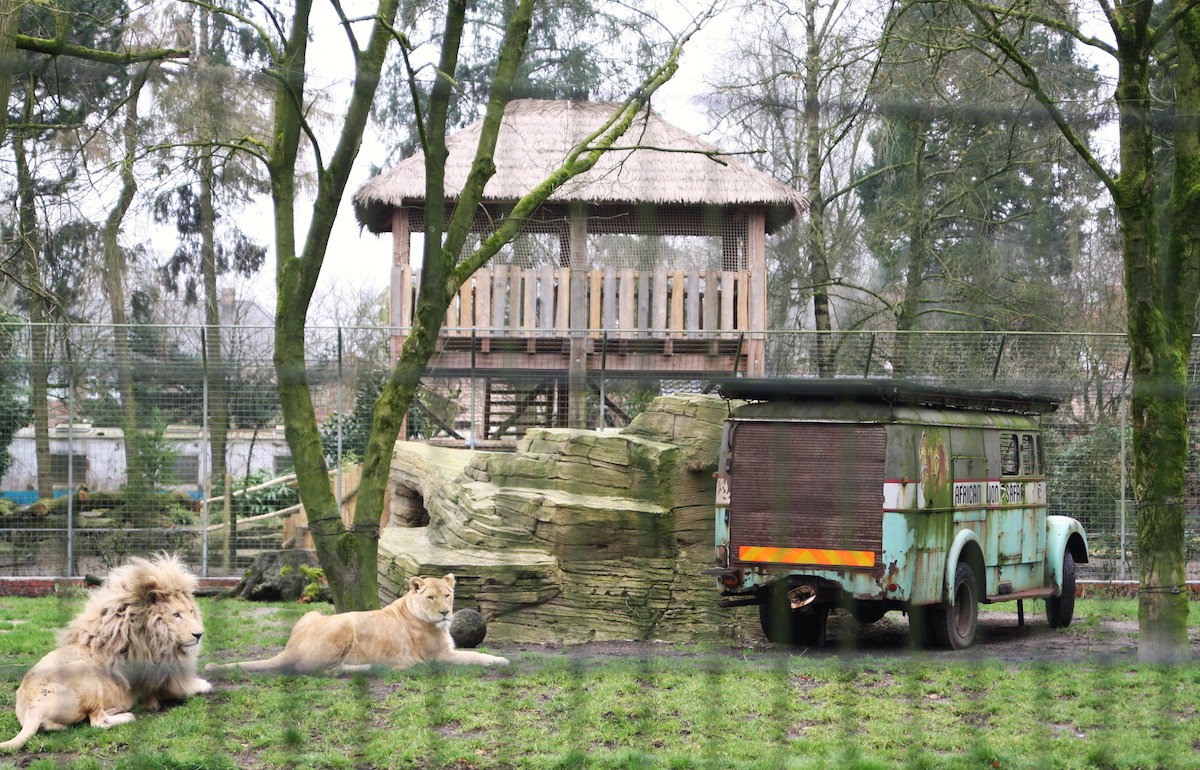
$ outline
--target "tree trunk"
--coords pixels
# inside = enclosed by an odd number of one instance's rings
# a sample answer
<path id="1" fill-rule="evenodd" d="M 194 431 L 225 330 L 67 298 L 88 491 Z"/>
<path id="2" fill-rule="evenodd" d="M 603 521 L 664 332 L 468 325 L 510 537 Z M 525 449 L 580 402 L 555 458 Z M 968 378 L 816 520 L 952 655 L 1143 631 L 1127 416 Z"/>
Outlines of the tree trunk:
<path id="1" fill-rule="evenodd" d="M 275 364 L 286 436 L 294 460 L 300 496 L 307 512 L 314 545 L 328 581 L 332 599 L 338 611 L 375 609 L 379 606 L 377 566 L 378 515 L 374 527 L 347 528 L 341 520 L 324 457 L 305 367 L 305 331 L 307 311 L 320 271 L 339 204 L 364 131 L 389 42 L 399 0 L 381 0 L 368 46 L 358 51 L 354 86 L 337 147 L 318 177 L 317 197 L 302 251 L 297 251 L 295 206 L 298 145 L 304 120 L 305 66 L 312 0 L 299 0 L 294 4 L 293 24 L 281 56 L 275 62 L 277 81 L 274 103 L 274 142 L 271 149 L 269 168 L 275 213 L 277 303 L 275 325 Z"/>
<path id="2" fill-rule="evenodd" d="M 1176 662 L 1190 659 L 1187 623 L 1185 528 L 1186 471 L 1189 445 L 1188 385 L 1187 376 L 1194 331 L 1200 257 L 1200 224 L 1195 213 L 1200 202 L 1200 140 L 1198 134 L 1200 35 L 1200 11 L 1193 10 L 1177 26 L 1178 53 L 1173 141 L 1175 151 L 1167 247 L 1159 267 L 1159 232 L 1154 184 L 1153 138 L 1151 134 L 1149 75 L 1145 68 L 1122 60 L 1117 99 L 1121 106 L 1122 171 L 1119 183 L 1126 263 L 1126 288 L 1134 378 L 1132 406 L 1135 498 L 1138 504 L 1139 596 L 1139 660 L 1155 662 Z"/>
<path id="3" fill-rule="evenodd" d="M 1140 575 L 1139 604 L 1139 659 L 1163 662 L 1187 658 L 1187 597 L 1184 588 L 1184 509 L 1188 427 L 1186 403 L 1186 369 L 1190 351 L 1191 322 L 1183 335 L 1168 313 L 1168 295 L 1180 287 L 1168 286 L 1179 277 L 1168 272 L 1172 260 L 1162 257 L 1154 178 L 1155 165 L 1149 69 L 1140 38 L 1131 28 L 1119 40 L 1119 69 L 1116 97 L 1120 118 L 1119 128 L 1121 173 L 1114 185 L 1114 198 L 1122 226 L 1125 286 L 1133 387 L 1130 416 L 1133 428 L 1133 489 L 1138 508 L 1137 533 Z"/>
<path id="4" fill-rule="evenodd" d="M 831 319 L 829 296 L 830 275 L 828 261 L 828 246 L 825 233 L 825 202 L 822 189 L 821 128 L 820 120 L 821 106 L 819 88 L 821 53 L 816 26 L 817 0 L 805 0 L 807 55 L 805 63 L 804 100 L 805 139 L 807 160 L 806 191 L 809 202 L 807 244 L 814 305 L 814 327 L 817 333 L 816 339 L 818 372 L 821 377 L 832 377 L 836 374 L 830 339 Z"/>
<path id="5" fill-rule="evenodd" d="M 416 317 L 398 363 L 380 395 L 366 451 L 352 529 L 344 526 L 337 510 L 323 456 L 304 366 L 304 331 L 306 312 L 318 277 L 336 211 L 366 123 L 390 34 L 398 0 L 382 1 L 369 45 L 360 51 L 352 99 L 346 113 L 339 144 L 326 171 L 319 175 L 319 191 L 303 252 L 297 255 L 294 232 L 295 165 L 304 89 L 304 60 L 310 1 L 302 0 L 295 5 L 294 26 L 283 57 L 276 61 L 275 138 L 270 164 L 276 228 L 278 304 L 276 314 L 275 362 L 287 436 L 315 544 L 338 611 L 378 607 L 377 543 L 380 519 L 395 440 L 433 346 L 451 298 L 470 276 L 518 233 L 522 223 L 563 183 L 595 166 L 601 154 L 629 129 L 652 95 L 676 70 L 684 38 L 677 41 L 667 62 L 653 70 L 636 94 L 614 116 L 613 121 L 586 144 L 572 149 L 561 168 L 523 197 L 476 251 L 461 257 L 487 182 L 495 171 L 493 157 L 500 126 L 531 25 L 535 0 L 521 0 L 507 22 L 474 162 L 445 229 L 444 171 L 448 109 L 467 10 L 466 0 L 449 1 L 441 55 L 423 126 L 427 191 L 424 267 Z"/>
<path id="6" fill-rule="evenodd" d="M 122 223 L 137 191 L 137 182 L 132 170 L 137 148 L 137 107 L 138 95 L 146 77 L 146 69 L 142 68 L 131 84 L 129 98 L 126 102 L 126 116 L 123 131 L 124 153 L 121 169 L 122 186 L 117 202 L 106 219 L 102 236 L 104 259 L 104 284 L 113 324 L 113 343 L 119 395 L 122 409 L 122 425 L 126 458 L 126 494 L 132 501 L 143 499 L 146 491 L 146 475 L 141 452 L 141 435 L 135 398 L 125 299 L 126 260 L 118 239 Z"/>
<path id="7" fill-rule="evenodd" d="M 928 119 L 920 114 L 910 119 L 912 176 L 911 201 L 904 215 L 907 219 L 908 239 L 908 253 L 900 302 L 896 311 L 896 344 L 893 365 L 896 376 L 902 376 L 910 372 L 911 360 L 910 346 L 916 326 L 921 300 L 927 248 L 927 227 L 925 215 L 925 157 L 928 132 Z"/>
<path id="8" fill-rule="evenodd" d="M 227 442 L 230 423 L 227 365 L 223 355 L 221 317 L 217 281 L 215 246 L 215 211 L 213 186 L 214 172 L 211 153 L 205 152 L 201 158 L 200 202 L 201 230 L 201 267 L 205 301 L 205 356 L 207 365 L 210 451 L 209 477 L 210 483 L 223 484 L 226 473 Z M 231 509 L 226 535 L 231 543 L 236 540 L 236 517 Z"/>
<path id="9" fill-rule="evenodd" d="M 24 255 L 24 269 L 28 290 L 29 316 L 31 331 L 30 387 L 34 424 L 38 498 L 49 499 L 53 496 L 53 482 L 49 427 L 49 408 L 50 330 L 48 325 L 50 317 L 47 294 L 43 285 L 40 258 L 41 244 L 33 182 L 29 171 L 24 132 L 16 132 L 13 144 L 19 194 L 18 226 L 20 234 L 20 247 Z M 26 104 L 26 123 L 31 115 L 32 102 Z"/>
<path id="10" fill-rule="evenodd" d="M 14 36 L 17 30 L 19 12 L 24 0 L 0 0 L 0 105 L 7 106 L 11 94 L 15 45 Z M 0 144 L 5 140 L 7 127 L 7 109 L 0 111 Z"/>

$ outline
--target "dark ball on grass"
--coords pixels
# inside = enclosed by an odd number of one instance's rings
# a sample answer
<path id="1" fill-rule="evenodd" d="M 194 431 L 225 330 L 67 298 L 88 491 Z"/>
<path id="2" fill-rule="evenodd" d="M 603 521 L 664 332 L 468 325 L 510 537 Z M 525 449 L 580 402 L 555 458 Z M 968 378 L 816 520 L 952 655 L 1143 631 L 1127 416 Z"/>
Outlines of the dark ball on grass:
<path id="1" fill-rule="evenodd" d="M 457 648 L 475 648 L 482 642 L 486 634 L 486 622 L 480 612 L 473 609 L 462 609 L 454 612 L 449 631 Z"/>

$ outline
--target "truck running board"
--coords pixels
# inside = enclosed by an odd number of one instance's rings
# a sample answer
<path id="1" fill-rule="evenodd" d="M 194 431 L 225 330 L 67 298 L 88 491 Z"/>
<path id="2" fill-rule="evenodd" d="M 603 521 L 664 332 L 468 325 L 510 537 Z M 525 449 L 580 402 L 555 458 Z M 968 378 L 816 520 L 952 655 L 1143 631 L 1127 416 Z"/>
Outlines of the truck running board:
<path id="1" fill-rule="evenodd" d="M 1006 593 L 988 596 L 984 598 L 983 603 L 994 603 L 1008 601 L 1027 599 L 1041 599 L 1054 596 L 1057 589 L 1050 587 L 1014 592 Z"/>

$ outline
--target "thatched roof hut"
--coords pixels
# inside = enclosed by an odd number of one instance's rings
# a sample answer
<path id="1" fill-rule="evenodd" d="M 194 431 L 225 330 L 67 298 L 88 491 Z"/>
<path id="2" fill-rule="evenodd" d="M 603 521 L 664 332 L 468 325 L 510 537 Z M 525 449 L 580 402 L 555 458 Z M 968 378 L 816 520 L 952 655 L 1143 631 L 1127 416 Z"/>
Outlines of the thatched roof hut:
<path id="1" fill-rule="evenodd" d="M 614 149 L 605 153 L 594 168 L 561 186 L 522 225 L 520 233 L 462 286 L 447 312 L 431 374 L 447 377 L 487 377 L 489 383 L 537 378 L 545 413 L 560 423 L 580 426 L 590 421 L 588 372 L 620 373 L 629 377 L 664 375 L 685 379 L 719 371 L 762 375 L 764 364 L 766 287 L 765 238 L 807 205 L 800 193 L 646 110 Z M 472 230 L 476 239 L 484 237 L 513 204 L 559 169 L 570 151 L 600 128 L 618 110 L 618 105 L 564 101 L 517 100 L 506 108 L 493 160 L 497 171 L 488 182 Z M 425 159 L 418 154 L 363 184 L 352 198 L 358 222 L 374 233 L 392 233 L 393 257 L 389 319 L 394 353 L 398 355 L 418 300 L 421 261 L 409 258 L 425 225 Z M 444 184 L 449 201 L 457 199 L 465 184 L 482 129 L 482 120 L 448 137 Z M 481 419 L 483 436 L 503 435 L 520 415 L 494 420 L 501 407 L 490 384 Z M 605 356 L 609 331 L 624 345 L 618 356 Z M 514 392 L 511 399 L 528 414 L 534 395 Z"/>
<path id="2" fill-rule="evenodd" d="M 671 124 L 652 111 L 646 111 L 618 144 L 622 149 L 606 153 L 594 168 L 551 194 L 550 202 L 678 207 L 760 207 L 767 212 L 767 232 L 771 232 L 807 205 L 801 193 L 736 158 L 724 154 L 715 146 Z M 484 201 L 516 201 L 560 166 L 567 153 L 614 113 L 618 105 L 570 101 L 516 100 L 509 104 L 503 120 L 494 159 L 497 171 L 486 187 Z M 425 198 L 424 156 L 413 155 L 359 187 L 353 199 L 358 221 L 374 233 L 392 230 L 392 212 L 396 207 L 422 204 Z M 446 193 L 452 199 L 462 192 L 483 125 L 479 120 L 447 139 Z"/>

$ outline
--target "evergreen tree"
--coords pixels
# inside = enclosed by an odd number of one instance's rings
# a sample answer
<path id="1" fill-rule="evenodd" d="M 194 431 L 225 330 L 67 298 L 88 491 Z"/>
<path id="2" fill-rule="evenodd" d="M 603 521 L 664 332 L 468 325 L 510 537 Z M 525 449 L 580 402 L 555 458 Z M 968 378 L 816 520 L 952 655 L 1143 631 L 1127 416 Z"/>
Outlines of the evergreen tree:
<path id="1" fill-rule="evenodd" d="M 916 4 L 895 14 L 888 27 L 883 63 L 875 90 L 880 110 L 879 121 L 869 137 L 873 161 L 862 169 L 859 191 L 868 244 L 879 265 L 874 288 L 888 303 L 896 330 L 948 328 L 1058 329 L 1079 311 L 1060 301 L 1075 279 L 1079 224 L 1099 192 L 1096 183 L 1080 173 L 1080 162 L 1030 94 L 995 76 L 994 63 L 961 44 L 961 30 L 973 24 L 970 16 L 952 5 Z M 1084 65 L 1061 33 L 1043 30 L 1029 33 L 1023 41 L 1033 58 L 1058 72 L 1057 87 L 1074 103 L 1093 101 L 1100 85 L 1093 70 Z M 1095 123 L 1081 121 L 1081 130 L 1090 131 Z"/>

